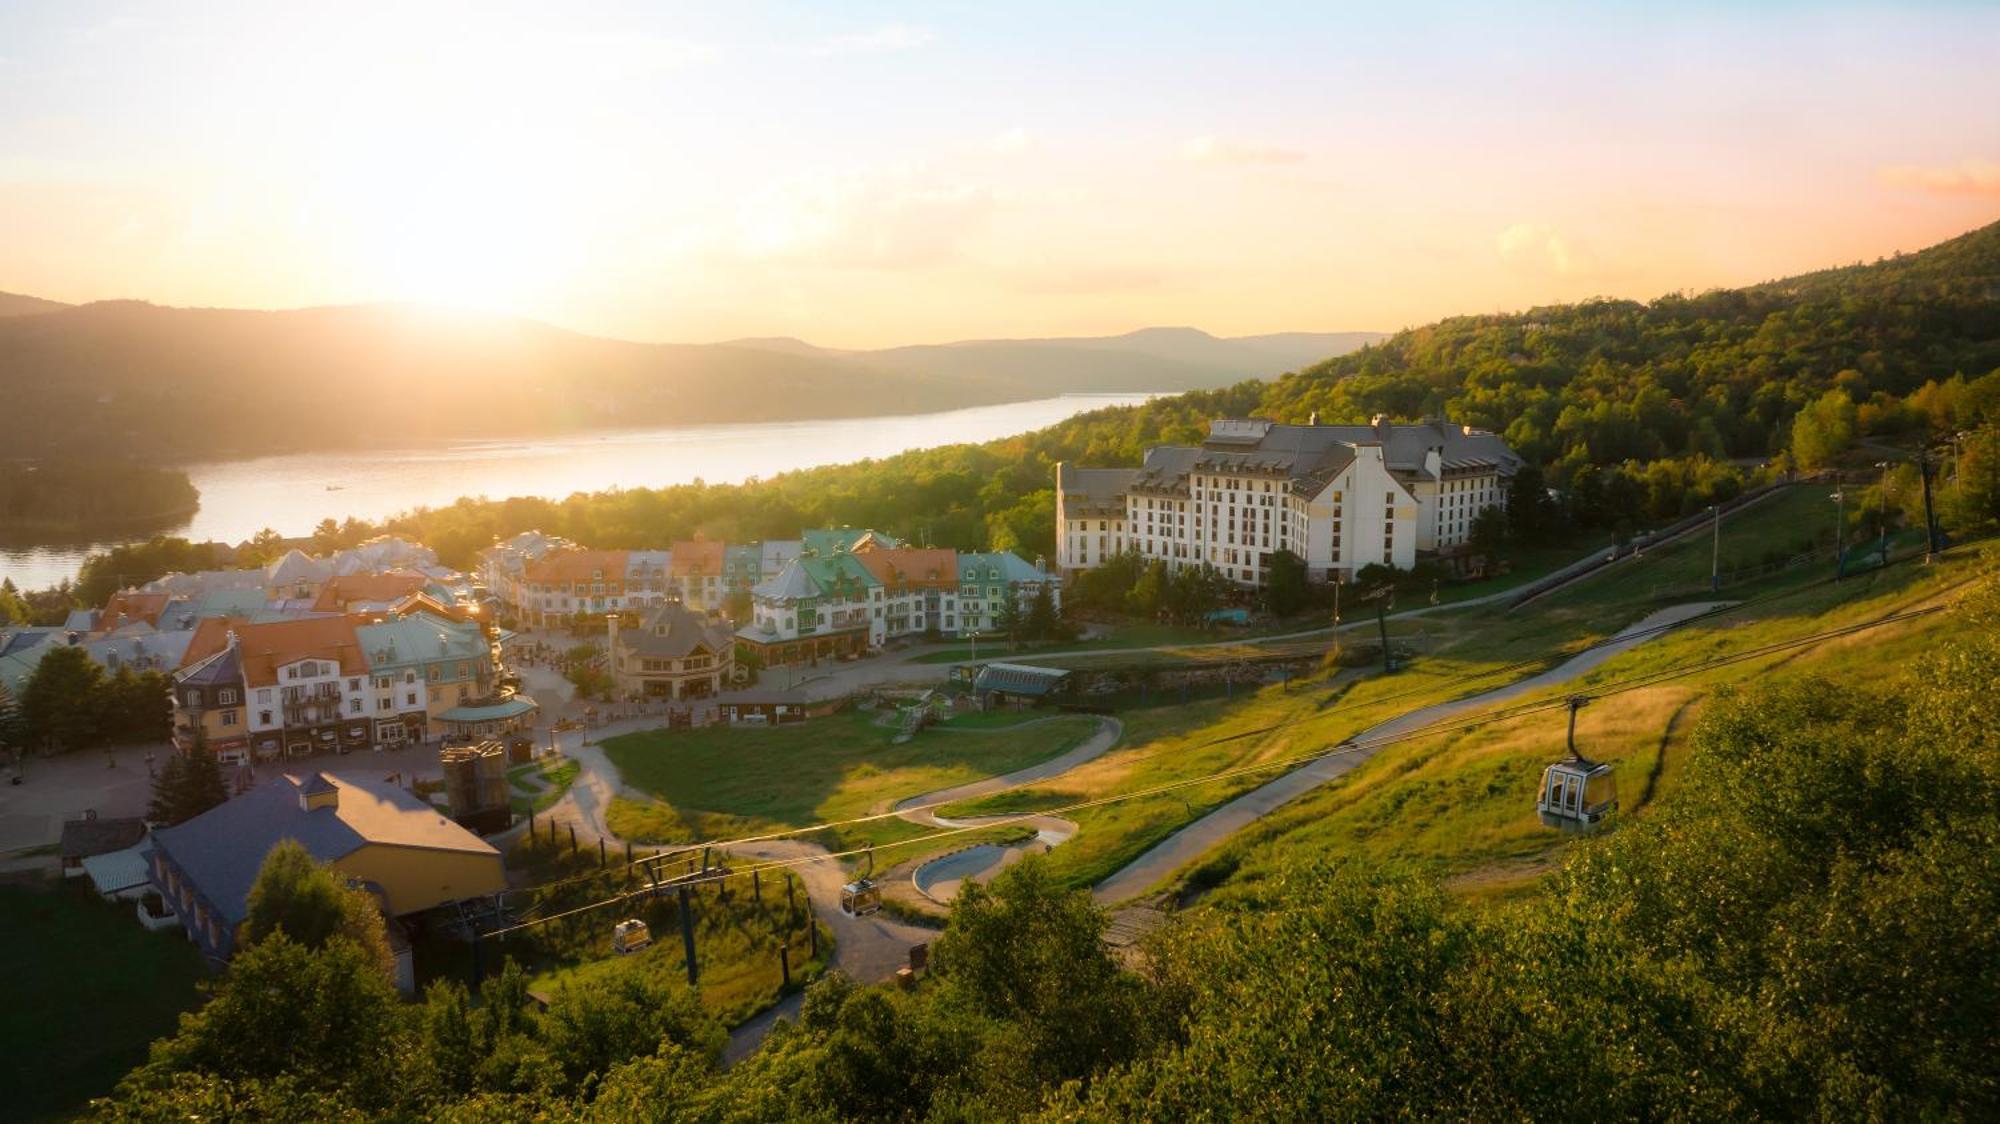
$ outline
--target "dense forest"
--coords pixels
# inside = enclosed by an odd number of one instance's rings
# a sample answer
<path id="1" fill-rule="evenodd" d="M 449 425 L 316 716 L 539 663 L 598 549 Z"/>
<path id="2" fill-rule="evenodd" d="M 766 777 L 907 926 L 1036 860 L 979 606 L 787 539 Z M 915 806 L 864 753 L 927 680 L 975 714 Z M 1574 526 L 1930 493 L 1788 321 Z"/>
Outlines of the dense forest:
<path id="1" fill-rule="evenodd" d="M 46 462 L 0 462 L 0 543 L 47 542 L 71 536 L 105 535 L 183 521 L 198 509 L 198 493 L 184 471 L 107 461 L 70 461 Z"/>
<path id="2" fill-rule="evenodd" d="M 1646 816 L 1571 849 L 1566 863 L 1527 898 L 1470 909 L 1432 883 L 1306 855 L 1241 898 L 1189 913 L 1153 937 L 1136 971 L 1126 971 L 1100 941 L 1107 919 L 1085 894 L 1061 892 L 1034 858 L 959 898 L 921 985 L 861 987 L 831 976 L 812 985 L 796 1022 L 778 1027 L 757 1054 L 725 1071 L 717 1062 L 725 1035 L 670 972 L 626 972 L 615 986 L 561 990 L 539 1011 L 516 970 L 485 980 L 476 1003 L 461 982 L 437 982 L 418 1005 L 402 1005 L 388 986 L 378 930 L 338 901 L 367 897 L 281 854 L 255 892 L 247 942 L 208 1000 L 95 1110 L 102 1119 L 763 1120 L 1212 1119 L 1989 1119 L 2000 1113 L 2000 845 L 2000 589 L 1990 579 L 1956 608 L 1963 626 L 1899 680 L 1867 689 L 1802 675 L 1757 684 L 1703 709 L 1678 791 Z"/>
<path id="3" fill-rule="evenodd" d="M 1086 414 L 1030 435 L 792 473 L 741 485 L 696 485 L 578 495 L 565 500 L 470 500 L 393 520 L 390 527 L 421 538 L 460 566 L 496 537 L 535 527 L 606 547 L 654 544 L 695 533 L 736 540 L 792 536 L 803 526 L 844 523 L 873 526 L 942 546 L 1013 548 L 1031 556 L 1053 552 L 1054 463 L 1134 464 L 1153 443 L 1199 441 L 1209 417 L 1255 415 L 1283 421 L 1362 421 L 1378 413 L 1406 420 L 1439 414 L 1500 432 L 1571 500 L 1564 511 L 1575 526 L 1611 528 L 1676 517 L 1744 486 L 1755 463 L 1816 468 L 1857 438 L 1906 446 L 2000 423 L 2000 223 L 1912 255 L 1741 289 L 1662 297 L 1649 303 L 1607 300 L 1442 321 L 1280 378 Z M 1806 434 L 1795 434 L 1795 419 L 1810 410 Z"/>

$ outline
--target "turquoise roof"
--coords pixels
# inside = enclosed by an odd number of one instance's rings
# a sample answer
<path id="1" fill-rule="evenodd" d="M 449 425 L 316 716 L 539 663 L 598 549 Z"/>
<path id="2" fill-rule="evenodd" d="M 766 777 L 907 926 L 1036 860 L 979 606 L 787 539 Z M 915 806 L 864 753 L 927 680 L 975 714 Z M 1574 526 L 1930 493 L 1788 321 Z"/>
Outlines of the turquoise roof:
<path id="1" fill-rule="evenodd" d="M 971 553 L 961 552 L 958 556 L 960 579 L 962 583 L 1001 581 L 1010 582 L 1037 582 L 1050 580 L 1051 575 L 1036 568 L 1008 550 L 999 552 Z"/>
<path id="2" fill-rule="evenodd" d="M 391 667 L 422 664 L 443 660 L 484 658 L 488 650 L 483 630 L 477 623 L 449 621 L 421 611 L 399 619 L 356 626 L 355 633 L 372 672 Z"/>
<path id="3" fill-rule="evenodd" d="M 502 702 L 489 705 L 470 705 L 454 707 L 439 715 L 441 720 L 462 723 L 513 719 L 538 710 L 538 704 L 530 697 L 516 696 Z"/>

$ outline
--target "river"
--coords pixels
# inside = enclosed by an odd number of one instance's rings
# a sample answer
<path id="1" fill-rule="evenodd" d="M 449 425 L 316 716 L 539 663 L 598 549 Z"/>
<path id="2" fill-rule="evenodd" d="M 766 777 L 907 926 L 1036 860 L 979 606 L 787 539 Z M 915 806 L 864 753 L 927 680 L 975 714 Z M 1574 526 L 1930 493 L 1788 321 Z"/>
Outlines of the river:
<path id="1" fill-rule="evenodd" d="M 789 471 L 957 443 L 985 441 L 1039 429 L 1088 410 L 1143 402 L 1155 394 L 1083 394 L 937 413 L 798 422 L 732 424 L 589 432 L 562 437 L 470 442 L 435 448 L 285 455 L 187 466 L 200 495 L 201 509 L 189 522 L 162 531 L 200 541 L 242 542 L 267 526 L 288 537 L 307 535 L 324 518 L 378 521 L 414 508 L 444 506 L 463 496 L 563 498 L 575 492 L 693 482 L 732 483 Z M 43 588 L 75 575 L 86 554 L 115 544 L 103 543 L 0 550 L 0 573 L 23 589 Z"/>

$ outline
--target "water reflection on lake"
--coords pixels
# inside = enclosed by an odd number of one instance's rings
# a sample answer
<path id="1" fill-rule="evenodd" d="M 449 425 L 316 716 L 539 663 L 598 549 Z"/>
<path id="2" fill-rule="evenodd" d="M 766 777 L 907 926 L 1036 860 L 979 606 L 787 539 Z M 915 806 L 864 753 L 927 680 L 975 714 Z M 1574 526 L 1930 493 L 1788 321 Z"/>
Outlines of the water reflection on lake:
<path id="1" fill-rule="evenodd" d="M 1041 428 L 1087 410 L 1145 401 L 1151 394 L 1068 396 L 940 413 L 804 422 L 716 425 L 588 433 L 558 438 L 466 443 L 429 449 L 300 454 L 189 466 L 188 473 L 201 494 L 201 510 L 190 522 L 168 532 L 198 540 L 241 542 L 268 526 L 287 536 L 307 535 L 323 518 L 378 520 L 418 506 L 442 506 L 462 496 L 562 498 L 578 491 L 685 483 L 698 479 L 720 483 L 960 442 L 979 442 Z M 87 553 L 110 543 L 0 551 L 0 573 L 24 589 L 44 587 L 74 575 Z"/>

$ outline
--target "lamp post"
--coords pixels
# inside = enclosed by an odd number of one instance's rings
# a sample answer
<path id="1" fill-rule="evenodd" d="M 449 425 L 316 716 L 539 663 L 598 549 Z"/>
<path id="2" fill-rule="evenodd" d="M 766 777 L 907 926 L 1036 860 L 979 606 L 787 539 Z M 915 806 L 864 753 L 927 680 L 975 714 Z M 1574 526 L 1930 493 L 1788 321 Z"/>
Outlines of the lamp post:
<path id="1" fill-rule="evenodd" d="M 1844 540 L 1845 530 L 1844 507 L 1844 489 L 1837 488 L 1833 496 L 1837 506 L 1836 547 L 1836 581 L 1844 580 Z"/>
<path id="2" fill-rule="evenodd" d="M 1882 470 L 1878 512 L 1878 554 L 1881 564 L 1886 565 L 1889 545 L 1889 502 L 1890 490 L 1889 475 L 1892 462 L 1885 460 L 1875 465 Z"/>

